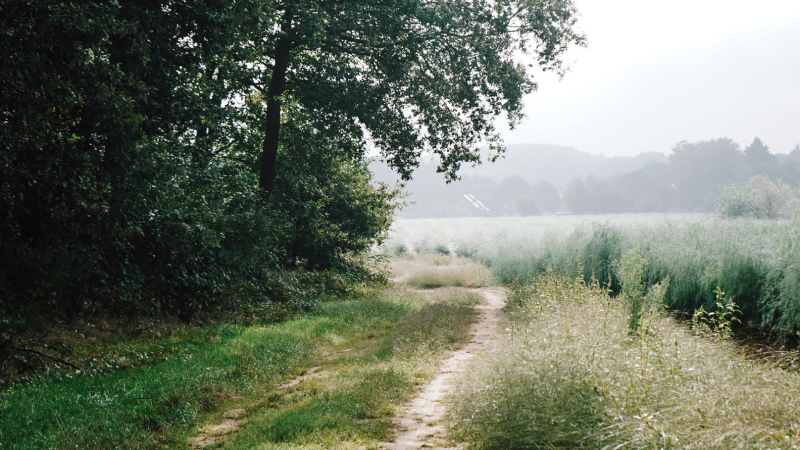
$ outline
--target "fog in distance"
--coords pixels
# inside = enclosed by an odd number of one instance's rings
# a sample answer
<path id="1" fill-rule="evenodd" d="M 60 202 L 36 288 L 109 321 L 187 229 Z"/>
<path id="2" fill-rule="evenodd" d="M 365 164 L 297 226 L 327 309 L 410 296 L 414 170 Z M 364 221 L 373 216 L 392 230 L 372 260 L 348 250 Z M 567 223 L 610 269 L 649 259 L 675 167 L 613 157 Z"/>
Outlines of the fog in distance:
<path id="1" fill-rule="evenodd" d="M 500 122 L 509 151 L 500 162 L 462 169 L 462 181 L 445 186 L 442 176 L 435 173 L 435 163 L 423 163 L 407 187 L 415 204 L 399 214 L 404 217 L 434 217 L 566 213 L 674 211 L 714 211 L 717 199 L 728 186 L 745 183 L 754 176 L 763 175 L 779 186 L 782 181 L 797 197 L 800 180 L 800 21 L 800 2 L 772 0 L 758 2 L 721 0 L 676 0 L 668 2 L 643 2 L 635 0 L 575 0 L 581 15 L 578 26 L 588 35 L 589 47 L 571 50 L 567 58 L 572 70 L 561 80 L 552 74 L 536 74 L 539 90 L 526 98 L 526 117 L 513 131 Z M 373 165 L 378 179 L 393 183 L 396 177 L 378 162 Z"/>

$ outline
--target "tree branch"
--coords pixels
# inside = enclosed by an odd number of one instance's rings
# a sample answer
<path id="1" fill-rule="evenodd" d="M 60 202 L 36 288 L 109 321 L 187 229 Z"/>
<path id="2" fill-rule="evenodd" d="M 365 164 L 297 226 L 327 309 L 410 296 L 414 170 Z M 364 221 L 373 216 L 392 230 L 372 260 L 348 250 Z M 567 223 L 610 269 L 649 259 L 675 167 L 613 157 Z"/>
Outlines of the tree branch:
<path id="1" fill-rule="evenodd" d="M 35 350 L 12 347 L 6 347 L 10 350 L 19 353 L 31 353 L 48 358 L 57 362 L 59 362 L 69 366 L 80 371 L 84 370 L 66 360 L 51 356 Z"/>

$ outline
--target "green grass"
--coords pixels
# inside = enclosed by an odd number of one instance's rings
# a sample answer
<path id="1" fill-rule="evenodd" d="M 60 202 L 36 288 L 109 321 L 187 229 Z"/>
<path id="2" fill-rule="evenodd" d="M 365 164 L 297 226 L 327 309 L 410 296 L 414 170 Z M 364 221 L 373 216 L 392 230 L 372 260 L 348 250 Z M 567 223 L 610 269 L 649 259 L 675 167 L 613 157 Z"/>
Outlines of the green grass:
<path id="1" fill-rule="evenodd" d="M 226 327 L 215 337 L 219 342 L 187 346 L 185 351 L 168 357 L 167 362 L 96 376 L 77 375 L 63 377 L 59 380 L 43 379 L 31 385 L 14 387 L 0 394 L 0 415 L 3 419 L 0 429 L 0 448 L 16 449 L 31 448 L 159 448 L 171 443 L 180 442 L 201 414 L 212 410 L 228 396 L 252 391 L 256 386 L 273 384 L 301 369 L 306 360 L 315 354 L 315 339 L 324 331 L 317 319 L 303 319 L 280 326 L 246 328 Z"/>
<path id="2" fill-rule="evenodd" d="M 414 386 L 430 375 L 430 366 L 442 353 L 464 339 L 465 326 L 473 319 L 472 297 L 454 293 L 442 301 L 431 305 L 421 296 L 400 289 L 363 292 L 351 300 L 322 303 L 317 310 L 303 317 L 267 326 L 220 326 L 204 333 L 205 338 L 170 343 L 172 351 L 160 356 L 161 362 L 106 373 L 45 376 L 28 385 L 19 384 L 0 392 L 0 449 L 57 448 L 111 449 L 116 448 L 186 448 L 188 438 L 197 434 L 200 427 L 216 420 L 222 410 L 235 407 L 246 408 L 248 419 L 238 434 L 225 444 L 235 448 L 250 448 L 282 443 L 346 445 L 390 438 L 388 418 L 401 401 L 412 395 Z M 273 391 L 279 383 L 302 373 L 313 365 L 325 365 L 324 376 L 302 384 L 283 395 Z M 349 349 L 338 361 L 325 361 L 324 356 Z M 130 341 L 127 345 L 146 352 L 147 345 Z"/>
<path id="3" fill-rule="evenodd" d="M 454 348 L 466 339 L 466 325 L 472 321 L 475 313 L 473 307 L 478 298 L 473 294 L 453 290 L 447 293 L 439 302 L 422 306 L 400 320 L 383 335 L 375 335 L 366 341 L 374 341 L 361 350 L 349 352 L 332 367 L 324 368 L 320 376 L 300 385 L 289 395 L 282 398 L 279 403 L 262 406 L 258 411 L 224 447 L 233 449 L 324 448 L 374 448 L 378 442 L 391 440 L 393 436 L 391 420 L 399 406 L 414 395 L 414 388 L 432 376 L 435 363 L 445 352 Z"/>
<path id="4" fill-rule="evenodd" d="M 533 449 L 795 449 L 800 447 L 800 375 L 745 360 L 735 346 L 718 337 L 698 335 L 655 309 L 641 316 L 638 335 L 630 334 L 629 307 L 622 298 L 610 298 L 607 290 L 550 272 L 533 278 L 531 285 L 520 288 L 510 297 L 506 308 L 514 325 L 504 341 L 494 349 L 479 357 L 470 367 L 453 396 L 448 401 L 452 439 L 467 442 L 472 449 L 528 448 Z"/>

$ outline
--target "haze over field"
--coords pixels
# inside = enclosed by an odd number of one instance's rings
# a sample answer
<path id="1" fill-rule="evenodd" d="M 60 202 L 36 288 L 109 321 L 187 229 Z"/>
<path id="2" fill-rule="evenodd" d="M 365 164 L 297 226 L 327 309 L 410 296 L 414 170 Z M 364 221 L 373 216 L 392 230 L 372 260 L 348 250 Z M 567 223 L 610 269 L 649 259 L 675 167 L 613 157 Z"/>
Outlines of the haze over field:
<path id="1" fill-rule="evenodd" d="M 774 154 L 758 137 L 744 145 L 725 138 L 677 144 L 669 156 L 656 152 L 644 153 L 634 156 L 609 157 L 591 154 L 568 147 L 549 145 L 510 145 L 501 160 L 461 170 L 462 179 L 449 184 L 444 183 L 434 160 L 424 161 L 406 186 L 409 204 L 402 212 L 402 217 L 524 216 L 555 213 L 686 212 L 716 212 L 721 216 L 791 217 L 800 212 L 800 146 L 788 154 Z M 370 165 L 378 179 L 391 184 L 398 182 L 397 175 L 377 160 Z"/>

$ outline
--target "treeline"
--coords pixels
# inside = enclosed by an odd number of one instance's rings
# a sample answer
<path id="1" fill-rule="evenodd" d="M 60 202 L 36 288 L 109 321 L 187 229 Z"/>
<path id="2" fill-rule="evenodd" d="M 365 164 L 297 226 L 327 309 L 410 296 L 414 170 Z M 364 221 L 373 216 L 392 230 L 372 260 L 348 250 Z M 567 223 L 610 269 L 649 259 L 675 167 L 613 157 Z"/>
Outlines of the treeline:
<path id="1" fill-rule="evenodd" d="M 776 155 L 769 152 L 769 148 L 758 138 L 745 148 L 727 138 L 695 142 L 682 142 L 673 147 L 668 163 L 650 162 L 638 170 L 606 178 L 595 176 L 572 180 L 563 195 L 565 206 L 573 213 L 663 212 L 668 211 L 715 211 L 718 200 L 727 187 L 740 183 L 744 183 L 756 176 L 768 177 L 774 184 L 779 180 L 796 190 L 800 185 L 800 145 L 788 155 Z"/>
<path id="2" fill-rule="evenodd" d="M 572 180 L 599 174 L 616 175 L 634 171 L 653 163 L 667 162 L 667 157 L 660 153 L 644 153 L 631 157 L 607 157 L 580 151 L 570 147 L 536 144 L 509 145 L 500 159 L 475 166 L 464 167 L 458 174 L 462 177 L 448 185 L 441 183 L 441 174 L 436 173 L 437 160 L 423 161 L 412 180 L 406 183 L 405 191 L 409 193 L 407 201 L 410 205 L 403 209 L 402 217 L 451 217 L 463 215 L 463 211 L 455 209 L 455 205 L 464 194 L 473 195 L 488 207 L 491 211 L 469 211 L 470 216 L 501 216 L 549 214 L 565 208 L 560 195 Z M 377 179 L 392 184 L 399 180 L 398 176 L 376 160 L 370 166 Z M 490 152 L 486 148 L 481 153 L 484 161 L 490 158 Z"/>
<path id="3" fill-rule="evenodd" d="M 382 0 L 373 2 L 318 0 L 172 2 L 122 0 L 90 2 L 36 0 L 0 3 L 0 247 L 0 359 L 22 333 L 46 329 L 56 322 L 88 314 L 173 314 L 188 319 L 209 310 L 233 308 L 255 314 L 264 308 L 287 303 L 304 308 L 315 301 L 315 292 L 373 276 L 363 259 L 384 236 L 398 201 L 396 189 L 374 183 L 365 158 L 366 148 L 377 148 L 393 170 L 408 179 L 423 149 L 440 156 L 439 171 L 452 178 L 462 163 L 475 161 L 480 155 L 475 143 L 483 139 L 499 144 L 492 120 L 502 113 L 515 123 L 522 109 L 522 96 L 534 89 L 533 80 L 508 49 L 524 47 L 543 68 L 563 73 L 560 56 L 571 45 L 583 45 L 584 37 L 573 31 L 576 11 L 571 1 L 425 2 Z"/>
<path id="4" fill-rule="evenodd" d="M 653 162 L 668 162 L 667 155 L 657 152 L 643 152 L 633 156 L 618 156 L 608 157 L 604 155 L 594 154 L 566 146 L 539 144 L 509 144 L 501 158 L 490 164 L 485 164 L 475 167 L 465 167 L 462 171 L 463 175 L 488 176 L 498 181 L 507 176 L 517 175 L 530 183 L 537 183 L 542 179 L 552 184 L 563 193 L 567 185 L 576 178 L 585 178 L 592 175 L 606 177 L 611 177 L 640 169 L 646 164 Z M 489 154 L 485 151 L 487 159 Z"/>
<path id="5" fill-rule="evenodd" d="M 261 27 L 254 4 L 219 1 L 197 5 L 151 2 L 62 3 L 38 1 L 4 3 L 0 21 L 0 146 L 0 354 L 22 332 L 48 329 L 54 322 L 89 313 L 142 314 L 175 314 L 187 319 L 208 310 L 236 307 L 255 314 L 269 304 L 309 305 L 319 281 L 309 282 L 311 275 L 336 282 L 342 276 L 362 278 L 369 275 L 358 257 L 386 233 L 395 204 L 395 191 L 372 183 L 371 174 L 357 153 L 343 151 L 347 143 L 317 131 L 312 118 L 297 113 L 284 123 L 274 198 L 267 203 L 258 188 L 259 151 L 264 140 L 264 106 L 248 88 L 255 74 L 244 64 L 258 57 L 247 39 Z"/>
<path id="6" fill-rule="evenodd" d="M 443 183 L 441 175 L 435 171 L 432 163 L 423 163 L 412 180 L 405 183 L 403 190 L 407 193 L 406 204 L 400 213 L 402 217 L 409 218 L 428 217 L 432 218 L 443 217 L 471 216 L 492 217 L 507 215 L 520 215 L 524 216 L 537 215 L 556 212 L 560 202 L 560 196 L 556 187 L 546 180 L 541 180 L 537 183 L 532 183 L 517 175 L 506 176 L 498 180 L 485 176 L 471 174 L 462 175 L 460 179 L 447 184 Z M 379 162 L 375 161 L 369 165 L 376 179 L 388 184 L 398 181 L 396 175 Z M 466 211 L 457 209 L 457 205 L 465 206 L 464 195 L 472 195 L 488 208 L 488 210 L 472 208 Z M 494 163 L 487 163 L 480 167 L 492 167 Z"/>
<path id="7" fill-rule="evenodd" d="M 424 194 L 415 197 L 416 206 L 421 210 L 427 211 L 429 216 L 434 216 L 448 217 L 449 201 L 462 198 L 464 194 L 472 195 L 488 207 L 489 211 L 484 211 L 479 215 L 489 217 L 510 215 L 530 216 L 556 212 L 560 199 L 557 188 L 545 180 L 541 180 L 537 183 L 530 183 L 520 176 L 512 175 L 497 181 L 487 177 L 465 176 L 460 180 L 449 185 L 437 184 L 432 180 L 426 187 L 419 191 Z M 422 187 L 423 183 L 416 183 L 414 189 Z M 445 211 L 438 211 L 441 206 Z"/>

